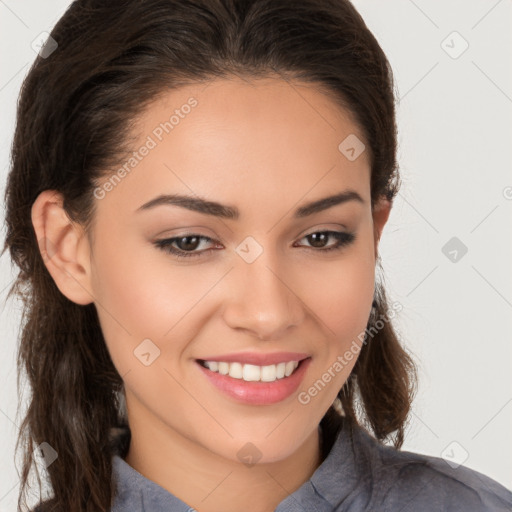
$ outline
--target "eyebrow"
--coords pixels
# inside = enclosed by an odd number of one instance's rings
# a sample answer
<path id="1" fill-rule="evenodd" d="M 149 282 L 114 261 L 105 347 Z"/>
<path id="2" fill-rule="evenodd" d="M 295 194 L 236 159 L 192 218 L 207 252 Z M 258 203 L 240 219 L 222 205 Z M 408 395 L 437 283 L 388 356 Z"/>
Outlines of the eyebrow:
<path id="1" fill-rule="evenodd" d="M 136 212 L 149 210 L 161 205 L 172 205 L 181 207 L 207 215 L 232 220 L 238 220 L 240 217 L 240 212 L 237 207 L 221 204 L 217 202 L 207 200 L 202 198 L 176 194 L 167 194 L 158 196 L 139 207 Z M 293 217 L 298 219 L 306 217 L 338 205 L 353 201 L 365 204 L 365 200 L 355 190 L 345 190 L 343 192 L 308 203 L 298 208 L 294 213 Z"/>

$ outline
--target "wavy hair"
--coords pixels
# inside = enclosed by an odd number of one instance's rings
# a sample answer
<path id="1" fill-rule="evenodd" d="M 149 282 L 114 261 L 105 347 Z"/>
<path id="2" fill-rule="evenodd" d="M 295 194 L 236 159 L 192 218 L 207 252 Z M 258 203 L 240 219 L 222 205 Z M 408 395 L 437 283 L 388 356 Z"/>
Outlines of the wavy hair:
<path id="1" fill-rule="evenodd" d="M 23 445 L 23 464 L 18 505 L 19 511 L 32 465 L 37 467 L 34 449 L 54 449 L 59 458 L 44 469 L 53 494 L 43 509 L 53 512 L 109 512 L 115 492 L 111 476 L 115 429 L 129 428 L 123 406 L 123 381 L 112 362 L 104 340 L 94 304 L 78 305 L 62 295 L 46 269 L 31 220 L 31 207 L 39 194 L 49 188 L 61 192 L 68 217 L 90 230 L 94 216 L 94 187 L 128 150 L 130 127 L 147 105 L 165 91 L 193 83 L 238 75 L 253 78 L 273 76 L 310 83 L 330 96 L 341 107 L 349 111 L 363 132 L 371 163 L 371 208 L 382 195 L 392 202 L 401 184 L 396 160 L 397 138 L 393 76 L 388 60 L 358 12 L 348 0 L 115 0 L 74 0 L 50 33 L 59 46 L 50 54 L 38 56 L 24 80 L 20 93 L 6 192 L 6 235 L 4 247 L 19 270 L 7 297 L 18 295 L 23 305 L 17 357 L 18 389 L 24 376 L 31 392 L 15 446 Z M 370 338 L 366 336 L 356 365 L 339 395 L 347 420 L 363 425 L 381 442 L 390 441 L 400 448 L 416 384 L 415 366 L 389 320 Z M 382 283 L 376 284 L 375 313 L 369 319 L 368 328 L 388 313 L 389 306 Z M 321 421 L 331 447 L 342 417 L 333 405 Z"/>

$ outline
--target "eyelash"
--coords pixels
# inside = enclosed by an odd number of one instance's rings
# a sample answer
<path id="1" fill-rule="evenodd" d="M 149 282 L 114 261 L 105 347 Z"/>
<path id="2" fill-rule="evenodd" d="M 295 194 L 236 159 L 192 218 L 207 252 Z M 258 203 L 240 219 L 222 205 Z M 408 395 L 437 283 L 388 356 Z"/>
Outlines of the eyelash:
<path id="1" fill-rule="evenodd" d="M 170 246 L 176 241 L 185 238 L 197 238 L 208 241 L 215 241 L 208 237 L 190 233 L 192 234 L 185 234 L 177 237 L 159 240 L 154 243 L 157 247 L 167 253 L 170 253 L 174 255 L 178 258 L 201 257 L 204 253 L 214 249 L 209 249 L 197 252 L 192 252 L 176 249 Z M 302 238 L 305 238 L 315 234 L 327 234 L 337 239 L 336 245 L 332 247 L 315 249 L 313 246 L 311 249 L 324 253 L 340 250 L 354 242 L 356 234 L 352 233 L 333 231 L 318 231 L 306 235 Z"/>

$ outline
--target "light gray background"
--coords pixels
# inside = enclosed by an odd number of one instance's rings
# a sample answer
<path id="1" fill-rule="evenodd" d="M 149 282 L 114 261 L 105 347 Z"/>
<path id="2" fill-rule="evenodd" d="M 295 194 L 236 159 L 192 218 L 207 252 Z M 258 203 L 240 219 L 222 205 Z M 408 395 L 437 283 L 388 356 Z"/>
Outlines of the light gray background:
<path id="1" fill-rule="evenodd" d="M 405 307 L 394 324 L 421 364 L 419 389 L 404 449 L 445 457 L 452 465 L 459 462 L 486 474 L 512 489 L 512 388 L 511 384 L 512 234 L 511 116 L 512 106 L 512 8 L 510 0 L 465 0 L 437 2 L 422 0 L 355 0 L 355 4 L 386 53 L 393 67 L 398 91 L 399 155 L 403 184 L 380 244 L 388 294 Z M 36 55 L 30 44 L 41 32 L 50 30 L 69 4 L 67 0 L 0 0 L 0 130 L 1 192 L 3 197 L 19 87 Z M 4 301 L 14 274 L 7 253 L 0 259 L 0 330 L 2 349 L 0 360 L 0 476 L 0 512 L 15 510 L 19 478 L 13 462 L 17 428 L 15 355 L 20 315 L 19 304 Z M 442 249 L 455 236 L 455 246 Z M 469 48 L 457 57 L 466 40 Z M 468 248 L 464 256 L 460 250 L 461 242 Z"/>

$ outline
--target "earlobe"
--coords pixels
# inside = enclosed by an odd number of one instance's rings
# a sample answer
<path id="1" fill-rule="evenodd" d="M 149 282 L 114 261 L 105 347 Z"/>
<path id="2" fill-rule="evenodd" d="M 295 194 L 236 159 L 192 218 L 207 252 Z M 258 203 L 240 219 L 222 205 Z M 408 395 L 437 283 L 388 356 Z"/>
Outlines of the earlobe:
<path id="1" fill-rule="evenodd" d="M 383 197 L 382 196 L 376 204 L 372 214 L 373 218 L 374 234 L 375 259 L 379 258 L 378 257 L 378 245 L 385 225 L 389 217 L 391 210 L 392 206 L 392 202 Z"/>
<path id="2" fill-rule="evenodd" d="M 39 194 L 31 208 L 31 217 L 40 252 L 45 265 L 60 291 L 70 300 L 81 305 L 90 304 L 93 300 L 90 284 L 90 271 L 89 260 L 86 255 L 89 250 L 88 241 L 84 234 L 83 230 L 70 219 L 63 207 L 63 196 L 55 190 L 45 190 Z"/>

